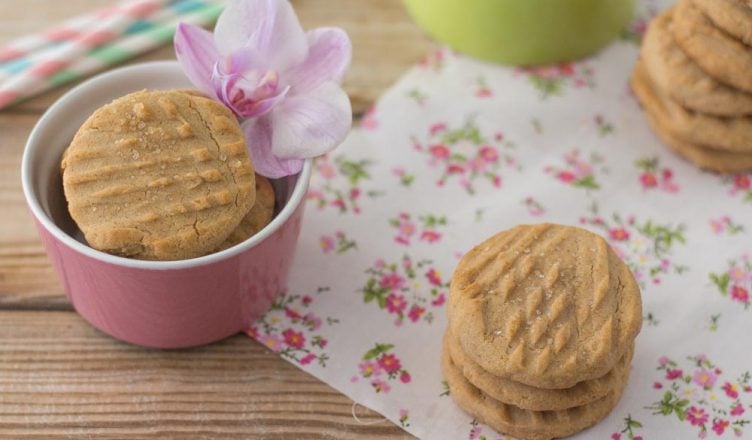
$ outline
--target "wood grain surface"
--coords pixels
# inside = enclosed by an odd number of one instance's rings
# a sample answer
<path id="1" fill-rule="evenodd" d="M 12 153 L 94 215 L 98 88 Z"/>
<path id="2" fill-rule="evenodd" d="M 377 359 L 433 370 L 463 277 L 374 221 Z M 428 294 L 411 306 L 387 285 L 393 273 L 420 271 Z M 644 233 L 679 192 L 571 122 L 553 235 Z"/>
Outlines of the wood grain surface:
<path id="1" fill-rule="evenodd" d="M 26 138 L 43 111 L 73 84 L 32 99 L 0 112 L 0 273 L 0 439 L 216 438 L 273 439 L 340 438 L 386 439 L 411 438 L 375 412 L 354 404 L 350 399 L 283 360 L 259 344 L 241 335 L 197 349 L 168 351 L 145 349 L 118 342 L 94 329 L 74 313 L 45 254 L 25 204 L 20 185 L 20 161 Z M 357 118 L 384 90 L 434 46 L 409 19 L 400 0 L 292 0 L 305 28 L 327 25 L 341 26 L 349 32 L 354 44 L 353 64 L 345 82 Z M 54 23 L 111 3 L 107 0 L 26 0 L 22 2 L 0 1 L 0 43 L 45 28 Z M 128 63 L 175 58 L 171 47 L 163 47 Z"/>

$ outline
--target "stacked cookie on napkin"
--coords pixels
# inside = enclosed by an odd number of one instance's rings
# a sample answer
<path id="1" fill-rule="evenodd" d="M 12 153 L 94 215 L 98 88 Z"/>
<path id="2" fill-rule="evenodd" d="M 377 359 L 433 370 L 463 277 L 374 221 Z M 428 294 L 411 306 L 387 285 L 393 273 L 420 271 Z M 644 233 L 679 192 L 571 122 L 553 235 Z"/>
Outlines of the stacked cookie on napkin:
<path id="1" fill-rule="evenodd" d="M 495 235 L 471 250 L 462 258 L 453 276 L 448 310 L 449 326 L 444 337 L 442 367 L 452 397 L 462 409 L 497 430 L 524 439 L 549 439 L 569 435 L 593 425 L 606 416 L 618 403 L 628 379 L 635 338 L 641 327 L 642 320 L 640 291 L 631 273 L 602 237 L 580 228 L 549 224 L 519 226 Z"/>
<path id="2" fill-rule="evenodd" d="M 644 107 L 652 127 L 665 144 L 700 167 L 714 171 L 730 173 L 752 170 L 752 0 L 680 0 L 677 5 L 661 14 L 651 22 L 644 38 L 640 58 L 631 77 L 632 88 Z"/>

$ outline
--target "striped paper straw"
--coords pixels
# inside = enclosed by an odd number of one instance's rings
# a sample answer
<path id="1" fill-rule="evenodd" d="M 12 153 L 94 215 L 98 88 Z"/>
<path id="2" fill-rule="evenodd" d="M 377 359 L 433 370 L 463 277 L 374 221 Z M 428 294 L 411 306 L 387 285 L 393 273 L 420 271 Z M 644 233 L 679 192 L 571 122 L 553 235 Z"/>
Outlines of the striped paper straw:
<path id="1" fill-rule="evenodd" d="M 118 36 L 124 27 L 137 18 L 141 18 L 158 10 L 166 4 L 175 0 L 128 0 L 121 2 L 117 5 L 101 9 L 93 13 L 72 19 L 62 24 L 34 35 L 28 35 L 12 41 L 0 48 L 0 80 L 4 80 L 10 74 L 17 74 L 45 62 L 49 58 L 54 57 L 74 59 L 77 51 L 85 51 Z"/>
<path id="2" fill-rule="evenodd" d="M 64 41 L 71 38 L 79 33 L 81 29 L 87 28 L 95 23 L 97 19 L 96 14 L 90 14 L 72 19 L 50 29 L 37 34 L 28 35 L 14 39 L 0 48 L 0 63 L 5 63 L 25 56 L 36 50 L 46 47 L 60 41 Z"/>
<path id="3" fill-rule="evenodd" d="M 37 83 L 50 76 L 74 60 L 84 55 L 89 51 L 121 35 L 127 26 L 135 20 L 143 17 L 161 8 L 169 0 L 138 0 L 126 4 L 105 17 L 85 32 L 59 44 L 30 54 L 24 61 L 28 66 L 25 70 L 21 70 L 3 81 L 0 85 L 0 97 L 3 91 L 23 91 L 31 89 Z"/>
<path id="4" fill-rule="evenodd" d="M 223 8 L 225 0 L 182 0 L 172 3 L 146 19 L 142 19 L 131 22 L 120 38 L 90 50 L 48 76 L 42 75 L 30 75 L 28 80 L 0 84 L 0 109 L 55 87 L 78 79 L 156 48 L 171 41 L 178 23 L 183 22 L 203 26 L 210 24 L 215 21 Z M 23 87 L 19 88 L 20 83 Z"/>

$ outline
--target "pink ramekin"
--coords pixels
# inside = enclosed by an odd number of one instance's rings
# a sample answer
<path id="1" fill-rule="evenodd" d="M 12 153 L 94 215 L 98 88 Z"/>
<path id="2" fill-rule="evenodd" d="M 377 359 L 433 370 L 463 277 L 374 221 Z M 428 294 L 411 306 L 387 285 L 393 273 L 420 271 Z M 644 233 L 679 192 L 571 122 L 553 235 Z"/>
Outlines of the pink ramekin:
<path id="1" fill-rule="evenodd" d="M 139 345 L 163 348 L 187 347 L 213 342 L 241 331 L 268 309 L 274 298 L 284 290 L 300 230 L 306 193 L 312 166 L 310 159 L 298 175 L 273 181 L 277 198 L 278 214 L 268 226 L 248 240 L 227 250 L 199 258 L 169 262 L 134 260 L 110 255 L 91 248 L 78 239 L 81 235 L 68 214 L 63 191 L 59 164 L 62 153 L 81 124 L 99 107 L 122 95 L 145 88 L 156 89 L 191 87 L 178 64 L 170 61 L 139 64 L 110 71 L 87 81 L 68 92 L 47 110 L 33 129 L 27 142 L 22 161 L 22 183 L 25 196 L 48 254 L 75 309 L 92 325 L 116 338 Z"/>

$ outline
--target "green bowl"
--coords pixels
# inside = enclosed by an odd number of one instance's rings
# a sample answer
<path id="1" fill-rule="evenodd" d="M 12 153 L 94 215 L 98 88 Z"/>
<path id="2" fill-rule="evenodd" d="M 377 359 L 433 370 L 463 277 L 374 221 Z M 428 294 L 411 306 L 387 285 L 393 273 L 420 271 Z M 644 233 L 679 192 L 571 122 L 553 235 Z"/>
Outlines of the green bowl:
<path id="1" fill-rule="evenodd" d="M 404 0 L 408 10 L 418 24 L 435 38 L 462 52 L 482 59 L 505 64 L 529 65 L 544 64 L 573 60 L 593 53 L 616 37 L 632 18 L 633 0 Z"/>

